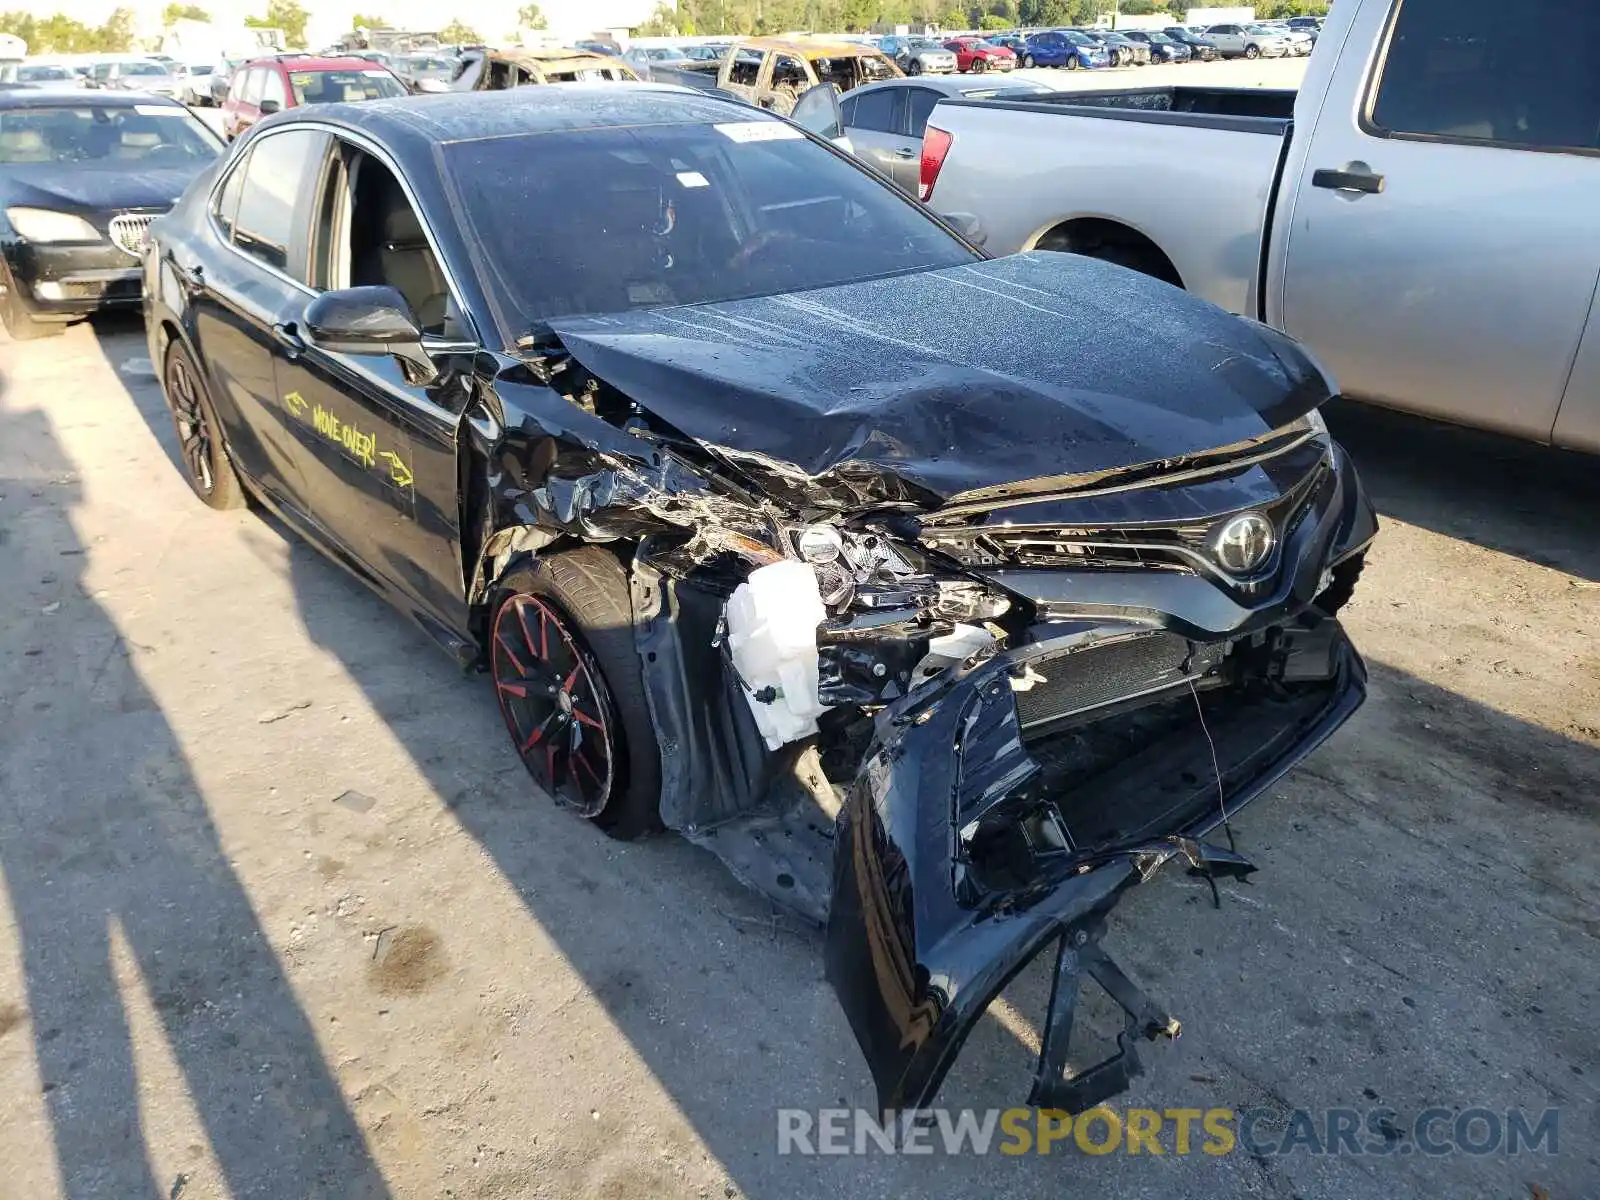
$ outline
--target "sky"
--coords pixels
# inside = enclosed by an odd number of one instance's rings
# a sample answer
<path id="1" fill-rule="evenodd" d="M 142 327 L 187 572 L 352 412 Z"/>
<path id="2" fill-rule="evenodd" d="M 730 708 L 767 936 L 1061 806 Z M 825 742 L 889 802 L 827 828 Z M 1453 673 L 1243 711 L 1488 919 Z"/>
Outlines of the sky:
<path id="1" fill-rule="evenodd" d="M 516 12 L 524 0 L 366 0 L 298 0 L 311 15 L 306 34 L 313 47 L 324 44 L 351 28 L 351 18 L 356 11 L 385 17 L 396 27 L 436 31 L 457 16 L 488 40 L 501 40 L 516 24 Z M 641 23 L 654 8 L 654 0 L 538 0 L 553 33 L 565 40 L 603 28 L 624 27 Z M 133 8 L 141 32 L 158 32 L 161 13 L 170 0 L 4 0 L 3 7 L 45 17 L 60 11 L 87 24 L 101 24 L 117 6 Z M 216 20 L 242 24 L 244 16 L 264 14 L 267 0 L 193 0 Z"/>

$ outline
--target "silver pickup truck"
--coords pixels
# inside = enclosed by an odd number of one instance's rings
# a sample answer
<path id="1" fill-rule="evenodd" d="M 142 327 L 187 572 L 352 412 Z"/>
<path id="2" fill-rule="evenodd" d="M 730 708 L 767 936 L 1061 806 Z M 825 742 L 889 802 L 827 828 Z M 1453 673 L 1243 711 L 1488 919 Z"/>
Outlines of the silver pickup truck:
<path id="1" fill-rule="evenodd" d="M 1585 55 L 1533 56 L 1505 31 L 1502 8 L 1486 0 L 1340 0 L 1321 36 L 1299 93 L 1178 87 L 939 103 L 928 124 L 922 160 L 923 195 L 936 210 L 977 216 L 992 254 L 1040 247 L 1094 255 L 1147 272 L 1294 336 L 1317 354 L 1349 395 L 1399 409 L 1600 453 L 1600 76 Z M 1574 47 L 1600 41 L 1600 5 L 1591 0 L 1523 0 L 1518 21 L 1562 30 Z"/>

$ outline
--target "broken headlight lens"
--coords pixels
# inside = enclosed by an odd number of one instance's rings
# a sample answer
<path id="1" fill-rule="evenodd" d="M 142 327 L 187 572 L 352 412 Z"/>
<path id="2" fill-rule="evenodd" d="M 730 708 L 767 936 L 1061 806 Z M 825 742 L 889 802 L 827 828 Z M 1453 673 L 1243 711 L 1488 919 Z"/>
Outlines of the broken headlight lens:
<path id="1" fill-rule="evenodd" d="M 827 564 L 837 562 L 844 550 L 844 540 L 838 529 L 831 525 L 819 524 L 802 528 L 795 533 L 794 538 L 797 552 L 804 561 L 814 564 Z"/>

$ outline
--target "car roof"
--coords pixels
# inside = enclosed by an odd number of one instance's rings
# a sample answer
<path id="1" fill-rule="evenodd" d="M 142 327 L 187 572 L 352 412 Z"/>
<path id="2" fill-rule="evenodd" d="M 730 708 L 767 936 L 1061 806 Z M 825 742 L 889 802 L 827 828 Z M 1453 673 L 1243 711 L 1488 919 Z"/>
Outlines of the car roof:
<path id="1" fill-rule="evenodd" d="M 247 68 L 278 65 L 292 71 L 343 70 L 362 70 L 374 68 L 375 60 L 353 56 L 274 55 L 251 58 L 240 65 Z M 376 64 L 380 70 L 383 64 Z"/>
<path id="2" fill-rule="evenodd" d="M 78 87 L 52 89 L 6 84 L 0 84 L 0 108 L 58 107 L 68 103 L 78 106 L 88 105 L 107 108 L 158 105 L 180 108 L 185 107 L 177 101 L 164 97 L 129 91 L 88 90 Z"/>
<path id="3" fill-rule="evenodd" d="M 330 123 L 363 133 L 403 154 L 426 152 L 434 145 L 514 135 L 676 124 L 720 124 L 783 120 L 743 102 L 676 85 L 613 81 L 447 93 L 294 107 L 272 118 L 264 127 L 280 128 L 304 122 Z"/>
<path id="4" fill-rule="evenodd" d="M 804 58 L 865 56 L 882 54 L 878 47 L 870 44 L 840 39 L 801 37 L 790 38 L 780 37 L 754 37 L 739 40 L 733 44 L 740 49 L 773 50 L 791 53 Z"/>

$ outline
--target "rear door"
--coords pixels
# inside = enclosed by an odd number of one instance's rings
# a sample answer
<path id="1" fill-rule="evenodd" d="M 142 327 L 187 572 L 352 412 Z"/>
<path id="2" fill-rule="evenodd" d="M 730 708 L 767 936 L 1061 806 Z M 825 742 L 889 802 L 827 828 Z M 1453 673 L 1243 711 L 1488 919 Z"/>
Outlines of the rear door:
<path id="1" fill-rule="evenodd" d="M 1507 36 L 1502 8 L 1493 0 L 1400 0 L 1388 24 L 1376 3 L 1359 13 L 1346 47 L 1368 42 L 1382 47 L 1375 59 L 1349 52 L 1339 56 L 1328 95 L 1358 97 L 1354 106 L 1324 109 L 1311 136 L 1297 182 L 1283 266 L 1281 324 L 1317 352 L 1351 395 L 1411 411 L 1539 439 L 1550 438 L 1600 275 L 1600 75 L 1585 54 L 1531 55 L 1524 40 Z M 1523 0 L 1521 15 L 1534 27 L 1563 28 L 1573 47 L 1600 45 L 1600 8 L 1590 0 Z"/>
<path id="2" fill-rule="evenodd" d="M 843 102 L 845 130 L 856 155 L 902 187 L 914 188 L 917 182 L 919 147 L 905 131 L 905 98 L 908 92 L 926 90 L 892 86 L 853 91 Z"/>
<path id="3" fill-rule="evenodd" d="M 229 444 L 241 466 L 274 501 L 298 515 L 308 510 L 297 428 L 275 384 L 273 361 L 292 303 L 307 294 L 303 280 L 304 245 L 297 236 L 296 214 L 309 200 L 331 143 L 328 134 L 313 129 L 295 128 L 265 134 L 251 142 L 223 178 L 212 199 L 211 218 L 223 251 L 204 263 L 175 260 L 174 265 L 196 288 L 193 301 L 193 336 L 210 371 L 221 419 L 227 428 Z"/>

